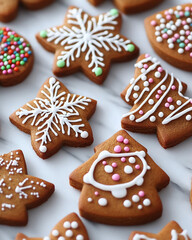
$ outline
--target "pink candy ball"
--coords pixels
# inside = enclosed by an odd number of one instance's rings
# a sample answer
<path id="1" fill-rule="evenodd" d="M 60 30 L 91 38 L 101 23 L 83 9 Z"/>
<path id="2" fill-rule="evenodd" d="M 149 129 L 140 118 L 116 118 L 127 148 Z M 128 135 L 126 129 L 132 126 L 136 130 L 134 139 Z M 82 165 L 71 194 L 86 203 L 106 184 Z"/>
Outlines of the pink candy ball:
<path id="1" fill-rule="evenodd" d="M 137 164 L 135 167 L 135 169 L 139 170 L 140 169 L 140 165 Z"/>
<path id="2" fill-rule="evenodd" d="M 115 174 L 112 176 L 112 180 L 117 181 L 121 180 L 120 179 L 120 175 L 119 174 Z"/>
<path id="3" fill-rule="evenodd" d="M 129 147 L 125 147 L 124 150 L 125 152 L 129 152 L 130 148 L 129 150 Z"/>
<path id="4" fill-rule="evenodd" d="M 171 105 L 169 103 L 165 103 L 165 107 L 167 108 Z"/>
<path id="5" fill-rule="evenodd" d="M 129 140 L 125 138 L 123 142 L 125 143 L 123 144 L 128 144 L 129 142 Z"/>
<path id="6" fill-rule="evenodd" d="M 119 153 L 121 152 L 121 146 L 118 145 L 114 147 L 114 152 Z"/>
<path id="7" fill-rule="evenodd" d="M 154 79 L 153 81 L 153 78 L 149 78 L 149 83 L 153 83 Z"/>
<path id="8" fill-rule="evenodd" d="M 151 23 L 152 26 L 156 26 L 157 22 L 154 20 L 152 20 Z"/>
<path id="9" fill-rule="evenodd" d="M 143 115 L 143 110 L 141 110 L 140 109 L 139 114 Z"/>
<path id="10" fill-rule="evenodd" d="M 100 194 L 96 191 L 94 194 L 97 196 Z"/>
<path id="11" fill-rule="evenodd" d="M 103 161 L 102 164 L 105 165 L 108 163 L 105 161 Z"/>
<path id="12" fill-rule="evenodd" d="M 143 191 L 139 191 L 138 195 L 141 197 L 144 197 L 145 196 L 145 192 Z"/>
<path id="13" fill-rule="evenodd" d="M 124 158 L 123 156 L 121 159 L 121 162 L 125 162 L 126 160 L 125 156 Z"/>
<path id="14" fill-rule="evenodd" d="M 115 163 L 112 163 L 112 167 L 116 168 L 117 167 L 117 163 L 113 162 Z"/>
<path id="15" fill-rule="evenodd" d="M 124 139 L 123 136 L 119 135 L 119 137 L 118 135 L 116 140 L 119 142 L 123 142 Z"/>
<path id="16" fill-rule="evenodd" d="M 168 97 L 167 99 L 168 103 L 172 103 L 173 101 L 172 97 Z"/>
<path id="17" fill-rule="evenodd" d="M 172 85 L 171 89 L 174 90 L 176 89 L 176 86 L 174 85 Z"/>

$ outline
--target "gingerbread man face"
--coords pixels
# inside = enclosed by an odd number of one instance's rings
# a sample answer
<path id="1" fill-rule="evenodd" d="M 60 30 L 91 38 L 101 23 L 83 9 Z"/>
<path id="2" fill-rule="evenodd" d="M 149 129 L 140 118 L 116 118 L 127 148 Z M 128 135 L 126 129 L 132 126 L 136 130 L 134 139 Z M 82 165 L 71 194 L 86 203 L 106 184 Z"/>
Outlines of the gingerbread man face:
<path id="1" fill-rule="evenodd" d="M 100 145 L 96 149 L 96 153 L 90 159 L 77 169 L 70 175 L 70 184 L 74 187 L 82 191 L 79 203 L 80 215 L 91 220 L 109 224 L 120 225 L 126 225 L 139 224 L 159 218 L 163 209 L 157 191 L 166 186 L 169 182 L 169 178 L 152 160 L 147 154 L 147 150 L 128 135 L 126 131 L 122 130 Z"/>
<path id="2" fill-rule="evenodd" d="M 140 57 L 135 65 L 135 75 L 126 89 L 122 93 L 121 95 L 124 100 L 133 107 L 130 112 L 123 115 L 122 122 L 122 127 L 131 131 L 149 133 L 153 132 L 157 134 L 160 144 L 165 148 L 173 146 L 179 143 L 188 137 L 192 135 L 192 99 L 182 95 L 185 93 L 187 86 L 172 74 L 170 74 L 161 66 L 160 62 L 147 54 Z"/>

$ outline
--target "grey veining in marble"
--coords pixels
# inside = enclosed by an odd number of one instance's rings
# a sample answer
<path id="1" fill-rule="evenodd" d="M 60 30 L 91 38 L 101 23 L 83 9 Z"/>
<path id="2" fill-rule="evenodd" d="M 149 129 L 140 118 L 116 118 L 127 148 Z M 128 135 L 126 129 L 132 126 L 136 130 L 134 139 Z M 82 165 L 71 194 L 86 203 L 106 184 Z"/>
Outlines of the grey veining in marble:
<path id="1" fill-rule="evenodd" d="M 85 77 L 82 73 L 77 73 L 65 78 L 60 78 L 65 85 L 73 92 L 91 97 L 98 100 L 98 106 L 95 114 L 90 121 L 94 134 L 95 141 L 92 146 L 85 148 L 76 148 L 64 147 L 56 154 L 48 160 L 40 160 L 31 147 L 30 136 L 20 131 L 9 122 L 9 115 L 16 109 L 28 101 L 34 98 L 39 88 L 46 79 L 53 74 L 51 71 L 54 55 L 44 50 L 37 42 L 34 35 L 39 31 L 48 27 L 58 25 L 62 23 L 67 7 L 71 5 L 76 5 L 83 8 L 92 14 L 102 13 L 114 7 L 110 0 L 96 8 L 92 6 L 85 0 L 57 0 L 53 5 L 40 11 L 30 11 L 20 8 L 18 16 L 16 20 L 6 25 L 14 29 L 29 39 L 33 47 L 35 54 L 35 64 L 32 72 L 28 78 L 22 83 L 16 86 L 7 88 L 0 87 L 0 154 L 8 152 L 19 148 L 23 150 L 26 160 L 29 174 L 39 177 L 54 183 L 56 187 L 56 191 L 48 202 L 37 208 L 28 211 L 29 215 L 29 221 L 27 227 L 16 227 L 0 226 L 0 240 L 13 240 L 18 232 L 22 232 L 31 237 L 42 237 L 48 234 L 52 227 L 62 218 L 67 214 L 73 211 L 78 212 L 78 201 L 80 193 L 69 186 L 68 176 L 77 167 L 85 161 L 93 154 L 93 147 L 106 139 L 120 129 L 121 116 L 129 110 L 128 105 L 123 102 L 120 97 L 120 93 L 128 84 L 134 72 L 134 64 L 135 60 L 127 63 L 114 64 L 107 79 L 102 86 L 98 86 Z M 170 220 L 175 220 L 179 222 L 183 228 L 188 230 L 189 235 L 192 237 L 192 213 L 189 200 L 190 187 L 190 183 L 192 175 L 192 138 L 172 148 L 166 150 L 161 147 L 155 135 L 148 135 L 129 133 L 148 149 L 150 155 L 153 159 L 171 178 L 171 182 L 169 186 L 160 193 L 164 208 L 163 216 L 156 221 L 142 226 L 122 227 L 112 227 L 83 220 L 88 230 L 91 240 L 127 240 L 130 233 L 134 230 L 157 232 L 161 230 Z M 162 4 L 152 10 L 144 13 L 123 17 L 122 33 L 136 43 L 140 48 L 142 53 L 147 52 L 156 56 L 146 37 L 143 21 L 145 17 L 160 10 L 182 3 L 187 3 L 187 0 L 167 0 Z M 163 66 L 182 80 L 188 84 L 187 96 L 192 96 L 192 74 L 175 68 L 168 64 L 162 60 Z"/>

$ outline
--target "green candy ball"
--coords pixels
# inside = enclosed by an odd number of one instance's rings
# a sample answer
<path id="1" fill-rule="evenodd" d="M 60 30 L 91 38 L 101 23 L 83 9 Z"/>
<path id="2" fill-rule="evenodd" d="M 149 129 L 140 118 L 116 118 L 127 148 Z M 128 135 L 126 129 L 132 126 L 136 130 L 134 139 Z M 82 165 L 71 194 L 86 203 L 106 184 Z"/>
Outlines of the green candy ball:
<path id="1" fill-rule="evenodd" d="M 102 75 L 103 71 L 102 68 L 99 67 L 95 69 L 95 74 L 97 77 L 101 75 Z"/>
<path id="2" fill-rule="evenodd" d="M 61 60 L 58 60 L 57 63 L 57 67 L 61 68 L 65 67 L 65 61 Z"/>
<path id="3" fill-rule="evenodd" d="M 110 15 L 115 16 L 119 14 L 119 11 L 116 9 L 111 9 L 110 11 Z"/>
<path id="4" fill-rule="evenodd" d="M 129 52 L 133 52 L 135 50 L 135 46 L 132 44 L 128 44 L 127 47 L 127 51 Z"/>
<path id="5" fill-rule="evenodd" d="M 42 30 L 40 33 L 40 35 L 42 38 L 46 38 L 47 36 L 47 31 L 46 30 Z"/>

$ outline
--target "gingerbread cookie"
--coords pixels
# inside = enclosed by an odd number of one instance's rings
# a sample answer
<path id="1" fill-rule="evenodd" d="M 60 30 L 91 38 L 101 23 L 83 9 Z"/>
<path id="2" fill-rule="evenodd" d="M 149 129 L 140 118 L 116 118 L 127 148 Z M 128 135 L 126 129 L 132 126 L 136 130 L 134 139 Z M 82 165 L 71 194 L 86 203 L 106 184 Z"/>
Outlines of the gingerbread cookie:
<path id="1" fill-rule="evenodd" d="M 127 14 L 129 14 L 141 12 L 152 8 L 161 3 L 164 0 L 138 0 L 134 1 L 130 0 L 113 0 L 114 4 L 116 5 L 118 9 Z M 95 6 L 99 5 L 101 3 L 105 1 L 103 0 L 88 0 L 89 2 Z"/>
<path id="2" fill-rule="evenodd" d="M 166 10 L 147 18 L 145 21 L 145 26 L 148 37 L 150 42 L 152 46 L 159 56 L 169 63 L 177 67 L 188 71 L 192 71 L 192 3 L 187 3 L 189 4 L 180 5 Z"/>
<path id="3" fill-rule="evenodd" d="M 27 210 L 36 207 L 40 205 L 44 202 L 51 196 L 54 191 L 54 185 L 41 179 L 28 175 L 24 157 L 21 150 L 16 150 L 4 155 L 0 156 L 0 202 L 0 224 L 13 225 L 26 225 L 28 221 Z"/>
<path id="4" fill-rule="evenodd" d="M 165 71 L 158 60 L 146 54 L 139 57 L 138 61 L 135 65 L 135 75 L 126 89 L 122 92 L 121 96 L 126 103 L 130 104 L 133 107 L 128 113 L 124 114 L 122 121 L 122 127 L 126 129 L 134 132 L 153 133 L 157 133 L 160 144 L 165 148 L 174 146 L 192 135 L 192 99 L 182 95 L 186 92 L 187 85 L 179 80 L 178 78 L 175 78 L 173 74 L 169 74 L 166 70 Z"/>
<path id="5" fill-rule="evenodd" d="M 109 72 L 111 62 L 115 61 L 118 62 L 131 60 L 138 55 L 139 51 L 138 47 L 124 36 L 120 35 L 120 33 L 122 18 L 121 14 L 115 9 L 95 17 L 89 15 L 81 9 L 76 7 L 70 7 L 67 12 L 63 25 L 47 29 L 42 31 L 36 35 L 36 38 L 45 49 L 51 52 L 55 52 L 55 57 L 53 67 L 53 73 L 57 76 L 65 76 L 81 70 L 89 79 L 98 84 L 102 84 Z"/>
<path id="6" fill-rule="evenodd" d="M 16 239 L 14 240 L 89 240 L 88 234 L 86 229 L 82 222 L 76 213 L 71 213 L 60 221 L 52 230 L 49 236 L 47 236 L 43 238 L 30 238 L 21 233 L 17 234 Z"/>
<path id="7" fill-rule="evenodd" d="M 160 217 L 162 213 L 162 204 L 157 191 L 158 191 L 167 186 L 169 182 L 169 178 L 163 170 L 156 165 L 147 153 L 146 149 L 132 138 L 128 134 L 125 130 L 121 130 L 103 143 L 96 147 L 94 155 L 86 162 L 74 171 L 70 176 L 70 184 L 75 188 L 81 190 L 81 194 L 79 204 L 80 215 L 90 220 L 113 225 L 132 225 L 141 224 L 152 221 Z"/>
<path id="8" fill-rule="evenodd" d="M 141 232 L 134 232 L 130 235 L 129 240 L 165 240 L 190 240 L 189 236 L 187 235 L 187 231 L 182 229 L 175 221 L 172 221 L 166 225 L 158 234 L 149 233 Z"/>
<path id="9" fill-rule="evenodd" d="M 5 86 L 9 86 L 22 82 L 28 75 L 31 71 L 33 66 L 34 58 L 32 48 L 29 42 L 23 37 L 14 31 L 7 27 L 2 27 L 4 28 L 0 28 L 0 85 Z"/>
<path id="10" fill-rule="evenodd" d="M 22 131 L 31 134 L 31 141 L 34 149 L 38 156 L 44 159 L 49 157 L 58 151 L 62 145 L 77 147 L 83 147 L 92 144 L 93 140 L 92 130 L 87 120 L 92 116 L 95 111 L 97 102 L 90 98 L 70 93 L 64 85 L 53 77 L 50 77 L 42 86 L 39 91 L 36 98 L 14 112 L 10 117 L 10 121 Z"/>
<path id="11" fill-rule="evenodd" d="M 39 9 L 45 7 L 53 2 L 55 0 L 0 0 L 0 21 L 4 22 L 8 22 L 13 20 L 16 16 L 18 11 L 19 3 L 20 3 L 30 10 L 34 10 Z"/>

